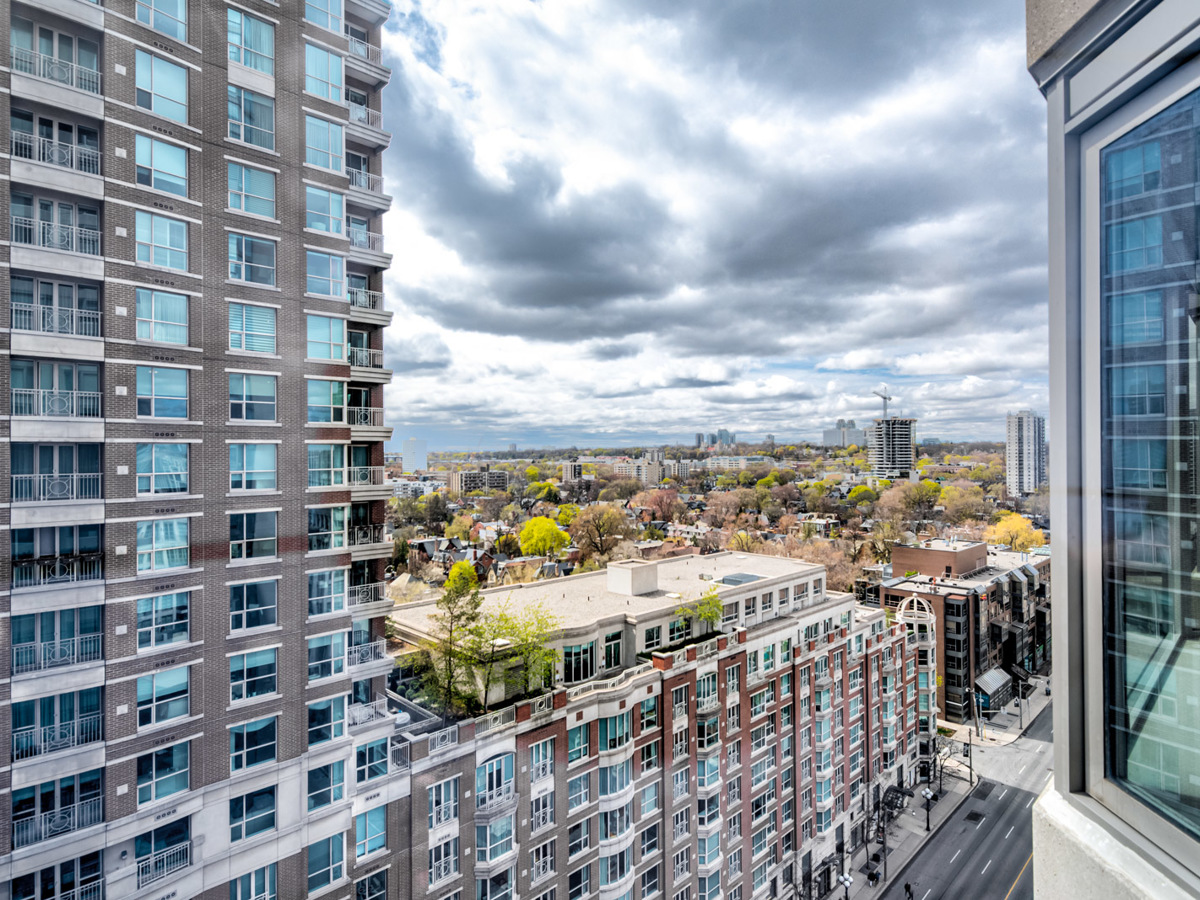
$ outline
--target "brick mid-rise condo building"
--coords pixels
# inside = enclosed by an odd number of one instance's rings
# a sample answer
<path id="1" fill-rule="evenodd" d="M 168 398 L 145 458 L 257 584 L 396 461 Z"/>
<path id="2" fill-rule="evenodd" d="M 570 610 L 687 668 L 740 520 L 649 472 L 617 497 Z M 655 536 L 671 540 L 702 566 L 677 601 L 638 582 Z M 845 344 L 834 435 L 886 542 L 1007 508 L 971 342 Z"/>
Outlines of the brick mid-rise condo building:
<path id="1" fill-rule="evenodd" d="M 448 726 L 401 729 L 397 747 L 406 767 L 389 788 L 409 800 L 411 851 L 400 843 L 394 868 L 412 897 L 496 899 L 514 897 L 706 900 L 826 896 L 840 873 L 861 864 L 888 787 L 910 789 L 918 774 L 936 703 L 932 632 L 888 624 L 884 611 L 857 606 L 851 596 L 826 592 L 823 567 L 780 558 L 726 553 L 656 562 L 622 561 L 601 572 L 486 591 L 485 602 L 542 603 L 559 620 L 557 681 L 538 697 L 514 701 L 498 688 L 490 714 Z M 713 634 L 679 616 L 678 608 L 714 585 L 724 606 L 724 619 Z M 393 616 L 398 632 L 414 640 L 428 635 L 432 603 L 406 605 Z"/>
<path id="2" fill-rule="evenodd" d="M 0 401 L 0 589 L 3 692 L 0 696 L 0 898 L 289 898 L 353 880 L 359 898 L 382 898 L 386 879 L 367 870 L 383 856 L 380 832 L 398 828 L 395 807 L 356 772 L 375 772 L 395 721 L 379 698 L 393 661 L 383 652 L 385 535 L 383 457 L 383 327 L 382 276 L 390 261 L 378 232 L 389 200 L 382 187 L 380 154 L 390 141 L 380 115 L 380 91 L 389 79 L 378 44 L 390 6 L 380 0 L 245 0 L 229 4 L 188 0 L 0 0 L 11 49 L 0 78 L 11 138 L 2 160 L 6 213 L 0 221 L 0 346 L 5 354 Z"/>

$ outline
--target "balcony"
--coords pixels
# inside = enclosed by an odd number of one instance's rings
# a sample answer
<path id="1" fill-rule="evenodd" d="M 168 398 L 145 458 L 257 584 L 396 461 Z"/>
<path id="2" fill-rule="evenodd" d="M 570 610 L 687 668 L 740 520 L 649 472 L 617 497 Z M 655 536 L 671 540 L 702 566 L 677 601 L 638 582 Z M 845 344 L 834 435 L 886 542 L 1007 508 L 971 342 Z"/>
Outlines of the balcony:
<path id="1" fill-rule="evenodd" d="M 353 308 L 382 312 L 385 308 L 383 292 L 350 287 L 347 292 L 347 298 Z"/>
<path id="2" fill-rule="evenodd" d="M 12 821 L 14 849 L 19 849 L 57 836 L 74 832 L 93 825 L 100 824 L 103 820 L 103 799 L 97 797 L 27 818 Z"/>
<path id="3" fill-rule="evenodd" d="M 364 206 L 374 211 L 385 212 L 390 208 L 393 199 L 385 193 L 382 176 L 373 174 L 362 170 L 348 169 L 350 200 L 357 205 Z"/>
<path id="4" fill-rule="evenodd" d="M 99 256 L 101 252 L 100 232 L 96 230 L 41 221 L 26 217 L 11 216 L 11 238 L 13 243 L 50 250 L 94 256 Z"/>
<path id="5" fill-rule="evenodd" d="M 517 793 L 515 789 L 515 783 L 510 781 L 490 790 L 481 792 L 476 795 L 476 809 L 483 811 L 491 810 L 517 799 Z"/>
<path id="6" fill-rule="evenodd" d="M 101 95 L 101 77 L 98 71 L 58 59 L 53 56 L 18 47 L 12 47 L 12 70 L 14 74 L 19 74 L 65 86 L 94 95 Z"/>
<path id="7" fill-rule="evenodd" d="M 12 649 L 12 672 L 14 676 L 28 673 L 71 666 L 103 660 L 102 634 L 89 634 L 78 637 L 46 642 L 14 645 Z"/>
<path id="8" fill-rule="evenodd" d="M 393 771 L 405 771 L 409 770 L 411 764 L 410 759 L 410 746 L 408 742 L 393 741 L 391 745 L 391 765 Z M 440 823 L 435 817 L 435 825 Z M 448 815 L 445 821 L 449 820 Z"/>
<path id="9" fill-rule="evenodd" d="M 98 473 L 50 473 L 45 474 L 16 474 L 11 476 L 11 503 L 36 503 L 66 500 L 103 500 L 102 475 Z"/>
<path id="10" fill-rule="evenodd" d="M 97 714 L 66 722 L 49 725 L 14 730 L 12 734 L 12 757 L 14 761 L 28 759 L 37 756 L 82 746 L 102 740 L 103 730 L 103 717 Z"/>
<path id="11" fill-rule="evenodd" d="M 360 80 L 376 88 L 386 85 L 390 78 L 390 69 L 384 65 L 381 48 L 355 37 L 349 35 L 347 30 L 349 53 L 345 59 L 346 68 Z"/>
<path id="12" fill-rule="evenodd" d="M 393 668 L 395 662 L 386 654 L 386 640 L 380 640 L 367 644 L 351 647 L 347 650 L 346 661 L 347 669 L 358 678 L 371 674 L 371 670 L 380 670 L 377 674 L 385 674 Z M 360 675 L 359 670 L 368 670 Z"/>
<path id="13" fill-rule="evenodd" d="M 378 494 L 379 498 L 384 499 L 391 496 L 390 488 L 386 483 L 386 471 L 384 466 L 349 466 L 345 471 L 345 482 L 349 487 L 351 491 L 362 491 L 364 495 L 373 495 Z"/>
<path id="14" fill-rule="evenodd" d="M 10 135 L 12 181 L 99 200 L 105 191 L 101 177 L 101 152 L 97 149 L 37 136 L 28 132 L 12 131 Z"/>
<path id="15" fill-rule="evenodd" d="M 347 347 L 348 359 L 352 367 L 383 370 L 383 350 L 359 347 Z"/>
<path id="16" fill-rule="evenodd" d="M 383 522 L 367 525 L 349 526 L 347 530 L 347 545 L 357 550 L 374 550 L 386 547 L 390 551 L 391 542 L 385 539 Z"/>
<path id="17" fill-rule="evenodd" d="M 11 414 L 15 417 L 57 417 L 99 419 L 101 415 L 101 393 L 84 391 L 29 389 L 11 389 Z"/>
<path id="18" fill-rule="evenodd" d="M 384 268 L 390 265 L 392 257 L 385 249 L 384 234 L 368 231 L 361 228 L 350 227 L 347 232 L 350 241 L 349 256 L 350 260 L 377 267 Z"/>
<path id="19" fill-rule="evenodd" d="M 16 331 L 32 332 L 82 338 L 102 338 L 102 315 L 99 311 L 37 306 L 29 304 L 12 303 L 12 328 Z"/>
<path id="20" fill-rule="evenodd" d="M 356 103 L 348 103 L 349 123 L 347 129 L 348 135 L 356 141 L 365 145 L 371 149 L 386 149 L 390 142 L 390 135 L 383 129 L 381 112 Z"/>
<path id="21" fill-rule="evenodd" d="M 369 703 L 361 703 L 351 704 L 347 709 L 347 724 L 351 730 L 378 725 L 392 718 L 388 708 L 386 696 L 379 695 L 375 700 Z"/>
<path id="22" fill-rule="evenodd" d="M 104 581 L 102 553 L 68 556 L 49 556 L 26 560 L 14 560 L 12 564 L 12 589 L 16 590 L 58 585 L 78 584 Z"/>
<path id="23" fill-rule="evenodd" d="M 376 614 L 385 612 L 393 606 L 393 602 L 387 595 L 385 582 L 350 586 L 347 590 L 347 606 L 350 612 L 357 614 Z"/>
<path id="24" fill-rule="evenodd" d="M 364 440 L 387 440 L 391 435 L 391 428 L 386 426 L 384 422 L 384 409 L 377 407 L 346 407 L 346 421 L 350 428 L 352 438 Z"/>
<path id="25" fill-rule="evenodd" d="M 719 698 L 715 693 L 707 696 L 698 697 L 697 702 L 697 713 L 703 713 L 710 712 L 719 708 L 720 704 Z"/>
<path id="26" fill-rule="evenodd" d="M 192 845 L 189 840 L 137 860 L 137 885 L 139 889 L 161 880 L 191 864 L 191 853 Z"/>

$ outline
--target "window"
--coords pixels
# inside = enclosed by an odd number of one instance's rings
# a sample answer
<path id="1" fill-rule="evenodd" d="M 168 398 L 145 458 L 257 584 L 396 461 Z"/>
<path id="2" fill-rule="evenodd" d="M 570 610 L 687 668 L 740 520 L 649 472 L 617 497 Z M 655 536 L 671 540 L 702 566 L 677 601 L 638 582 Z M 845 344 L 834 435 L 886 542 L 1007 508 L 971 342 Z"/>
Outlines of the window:
<path id="1" fill-rule="evenodd" d="M 264 649 L 236 655 L 230 657 L 230 700 L 234 702 L 272 694 L 277 691 L 277 649 Z"/>
<path id="2" fill-rule="evenodd" d="M 515 792 L 514 773 L 514 754 L 506 753 L 489 759 L 476 767 L 476 808 L 485 809 L 512 798 Z"/>
<path id="3" fill-rule="evenodd" d="M 618 882 L 632 871 L 632 857 L 631 848 L 627 848 L 621 852 L 607 856 L 602 856 L 599 861 L 599 880 L 602 887 Z"/>
<path id="4" fill-rule="evenodd" d="M 360 858 L 385 847 L 386 843 L 386 806 L 381 806 L 355 816 L 356 848 L 356 858 Z"/>
<path id="5" fill-rule="evenodd" d="M 1166 378 L 1164 365 L 1133 366 L 1113 367 L 1107 370 L 1111 403 L 1111 414 L 1115 416 L 1163 416 L 1166 411 Z"/>
<path id="6" fill-rule="evenodd" d="M 270 863 L 251 872 L 235 878 L 230 883 L 230 900 L 277 900 L 277 863 Z"/>
<path id="7" fill-rule="evenodd" d="M 250 443 L 246 444 L 229 444 L 230 491 L 274 490 L 277 486 L 276 469 L 276 445 L 264 443 Z"/>
<path id="8" fill-rule="evenodd" d="M 346 599 L 346 569 L 338 569 L 325 571 L 308 573 L 308 616 L 327 615 L 345 610 Z"/>
<path id="9" fill-rule="evenodd" d="M 1162 217 L 1156 215 L 1121 223 L 1107 225 L 1108 265 L 1110 272 L 1115 273 L 1137 269 L 1161 266 L 1163 262 L 1162 249 Z"/>
<path id="10" fill-rule="evenodd" d="M 228 180 L 228 208 L 273 219 L 276 213 L 276 177 L 274 173 L 253 168 L 238 163 L 228 162 L 227 166 Z"/>
<path id="11" fill-rule="evenodd" d="M 532 883 L 547 877 L 554 873 L 555 865 L 555 841 L 551 840 L 534 848 L 532 856 L 532 864 L 530 870 L 530 877 Z"/>
<path id="12" fill-rule="evenodd" d="M 230 349 L 248 352 L 274 354 L 276 350 L 276 312 L 274 308 L 234 303 L 229 303 L 229 345 Z"/>
<path id="13" fill-rule="evenodd" d="M 343 837 L 340 833 L 309 845 L 307 853 L 307 886 L 310 893 L 341 878 L 343 874 L 344 855 Z"/>
<path id="14" fill-rule="evenodd" d="M 673 793 L 673 798 L 678 799 L 687 796 L 689 792 L 690 778 L 690 773 L 689 768 L 685 767 L 672 773 Z M 732 789 L 730 792 L 732 800 Z"/>
<path id="15" fill-rule="evenodd" d="M 248 793 L 242 796 L 231 798 L 229 802 L 230 824 L 230 841 L 235 842 L 275 828 L 275 787 L 272 786 Z"/>
<path id="16" fill-rule="evenodd" d="M 568 761 L 570 762 L 585 758 L 589 755 L 589 723 L 568 729 Z"/>
<path id="17" fill-rule="evenodd" d="M 156 724 L 189 714 L 189 667 L 182 667 L 139 677 L 137 681 L 137 698 L 138 728 Z"/>
<path id="18" fill-rule="evenodd" d="M 140 522 L 136 524 L 137 544 L 137 568 L 139 572 L 162 570 L 187 567 L 189 563 L 189 520 L 185 518 Z"/>
<path id="19" fill-rule="evenodd" d="M 189 614 L 190 592 L 180 592 L 153 597 L 137 599 L 137 644 L 139 650 L 185 642 L 189 640 Z"/>
<path id="20" fill-rule="evenodd" d="M 345 384 L 339 381 L 307 380 L 307 421 L 311 423 L 339 423 L 345 420 Z"/>
<path id="21" fill-rule="evenodd" d="M 339 172 L 343 169 L 343 126 L 309 115 L 305 116 L 306 162 L 317 167 Z"/>
<path id="22" fill-rule="evenodd" d="M 568 848 L 569 856 L 574 856 L 589 848 L 590 844 L 590 819 L 585 818 L 569 827 L 568 834 L 569 844 Z"/>
<path id="23" fill-rule="evenodd" d="M 551 776 L 554 771 L 554 739 L 550 738 L 531 745 L 530 770 L 530 777 L 531 781 Z"/>
<path id="24" fill-rule="evenodd" d="M 691 625 L 689 620 L 674 620 L 669 623 L 669 638 L 671 645 L 687 639 L 690 635 L 691 631 Z"/>
<path id="25" fill-rule="evenodd" d="M 275 150 L 275 113 L 274 100 L 233 85 L 227 85 L 228 136 L 233 140 L 268 150 Z"/>
<path id="26" fill-rule="evenodd" d="M 347 539 L 346 524 L 346 508 L 341 506 L 308 509 L 308 547 L 310 551 L 337 549 L 346 546 Z"/>
<path id="27" fill-rule="evenodd" d="M 642 873 L 640 880 L 641 888 L 641 898 L 648 898 L 658 894 L 661 890 L 659 873 L 661 868 L 656 865 Z"/>
<path id="28" fill-rule="evenodd" d="M 640 728 L 644 731 L 648 729 L 656 727 L 659 723 L 659 697 L 655 696 L 641 701 L 639 709 L 640 721 Z"/>
<path id="29" fill-rule="evenodd" d="M 227 39 L 229 60 L 269 75 L 273 75 L 274 61 L 274 25 L 232 8 L 227 8 Z"/>
<path id="30" fill-rule="evenodd" d="M 335 102 L 341 103 L 343 91 L 343 61 L 339 55 L 305 42 L 305 91 Z"/>
<path id="31" fill-rule="evenodd" d="M 137 414 L 141 417 L 166 418 L 187 418 L 188 410 L 188 370 L 141 366 L 136 368 L 137 402 Z"/>
<path id="32" fill-rule="evenodd" d="M 645 629 L 644 649 L 648 652 L 661 646 L 662 640 L 662 630 L 661 626 L 653 626 Z"/>
<path id="33" fill-rule="evenodd" d="M 185 68 L 138 49 L 135 53 L 136 77 L 136 104 L 157 114 L 185 124 L 188 119 L 188 76 Z"/>
<path id="34" fill-rule="evenodd" d="M 442 824 L 455 820 L 459 817 L 459 779 L 457 776 L 438 783 L 428 788 L 428 828 L 433 828 Z"/>
<path id="35" fill-rule="evenodd" d="M 189 785 L 189 742 L 183 742 L 142 755 L 137 760 L 137 804 L 148 803 L 188 789 Z"/>
<path id="36" fill-rule="evenodd" d="M 356 784 L 386 776 L 388 768 L 388 739 L 383 739 L 359 746 L 356 749 Z"/>
<path id="37" fill-rule="evenodd" d="M 659 825 L 655 823 L 643 830 L 639 835 L 640 851 L 643 858 L 657 852 L 660 848 Z"/>
<path id="38" fill-rule="evenodd" d="M 137 494 L 153 494 L 188 493 L 188 448 L 186 444 L 136 444 Z"/>
<path id="39" fill-rule="evenodd" d="M 582 900 L 590 894 L 590 866 L 585 866 L 580 869 L 570 874 L 568 884 L 568 896 L 569 900 Z"/>
<path id="40" fill-rule="evenodd" d="M 343 31 L 342 18 L 342 0 L 305 0 L 305 19 L 328 31 L 341 35 Z"/>
<path id="41" fill-rule="evenodd" d="M 1114 487 L 1126 489 L 1152 489 L 1163 490 L 1167 488 L 1167 443 L 1165 439 L 1149 438 L 1130 438 L 1113 440 L 1111 455 Z"/>
<path id="42" fill-rule="evenodd" d="M 307 357 L 311 359 L 336 360 L 340 361 L 345 359 L 346 351 L 345 319 L 313 315 L 307 315 Z"/>
<path id="43" fill-rule="evenodd" d="M 137 20 L 160 32 L 181 41 L 185 41 L 187 37 L 187 0 L 137 0 L 136 7 Z"/>
<path id="44" fill-rule="evenodd" d="M 582 681 L 594 677 L 596 670 L 596 645 L 594 641 L 581 645 L 572 645 L 564 647 L 563 653 L 564 659 L 564 679 L 567 683 Z"/>
<path id="45" fill-rule="evenodd" d="M 307 641 L 308 657 L 308 676 L 310 682 L 343 673 L 345 662 L 345 633 L 337 633 L 311 638 Z"/>
<path id="46" fill-rule="evenodd" d="M 590 775 L 585 773 L 568 780 L 568 810 L 571 811 L 588 803 L 590 799 Z"/>
<path id="47" fill-rule="evenodd" d="M 308 743 L 310 747 L 344 736 L 345 700 L 341 696 L 308 704 Z"/>
<path id="48" fill-rule="evenodd" d="M 607 811 L 602 811 L 599 816 L 600 829 L 599 840 L 604 841 L 623 836 L 632 828 L 633 816 L 633 810 L 632 803 L 628 803 L 623 806 Z"/>
<path id="49" fill-rule="evenodd" d="M 1163 295 L 1161 291 L 1148 291 L 1110 297 L 1108 305 L 1110 343 L 1116 345 L 1162 341 L 1164 336 Z"/>
<path id="50" fill-rule="evenodd" d="M 341 444 L 307 444 L 308 466 L 308 487 L 338 486 L 345 484 L 345 446 Z"/>
<path id="51" fill-rule="evenodd" d="M 188 344 L 188 300 L 186 296 L 157 290 L 139 288 L 135 290 L 136 300 L 136 335 L 138 340 L 183 345 Z"/>
<path id="52" fill-rule="evenodd" d="M 342 299 L 346 298 L 344 258 L 336 255 L 309 250 L 306 253 L 306 289 L 308 293 Z"/>
<path id="53" fill-rule="evenodd" d="M 487 824 L 476 826 L 476 860 L 481 863 L 495 860 L 513 850 L 513 841 L 514 817 L 510 815 L 499 818 Z"/>
<path id="54" fill-rule="evenodd" d="M 338 761 L 309 770 L 307 778 L 307 811 L 313 811 L 343 799 L 344 794 L 344 762 Z"/>
<path id="55" fill-rule="evenodd" d="M 230 727 L 230 771 L 235 772 L 276 760 L 277 730 L 276 718 L 272 716 L 267 718 Z"/>
<path id="56" fill-rule="evenodd" d="M 686 727 L 682 729 L 674 731 L 672 736 L 673 740 L 673 750 L 672 759 L 673 761 L 688 757 L 690 738 L 688 729 Z"/>
<path id="57" fill-rule="evenodd" d="M 622 660 L 622 634 L 618 632 L 606 635 L 604 644 L 605 664 L 606 669 L 620 668 Z"/>
<path id="58" fill-rule="evenodd" d="M 188 196 L 188 154 L 187 149 L 138 133 L 135 137 L 136 179 L 138 184 L 184 197 Z"/>
<path id="59" fill-rule="evenodd" d="M 268 286 L 275 286 L 275 270 L 276 246 L 274 241 L 238 234 L 230 233 L 228 237 L 228 277 L 232 280 Z"/>
<path id="60" fill-rule="evenodd" d="M 229 377 L 230 413 L 230 420 L 267 421 L 274 421 L 276 413 L 276 376 L 231 373 Z"/>
<path id="61" fill-rule="evenodd" d="M 355 900 L 387 900 L 387 869 L 373 873 L 365 878 L 361 879 L 355 883 Z"/>
<path id="62" fill-rule="evenodd" d="M 645 773 L 657 768 L 661 765 L 661 741 L 656 740 L 641 747 L 640 750 L 641 772 Z"/>
<path id="63" fill-rule="evenodd" d="M 656 781 L 643 788 L 640 793 L 640 800 L 641 814 L 645 816 L 653 812 L 659 808 L 660 800 L 660 784 Z"/>
<path id="64" fill-rule="evenodd" d="M 626 712 L 611 717 L 603 717 L 598 720 L 599 732 L 599 747 L 601 751 L 616 749 L 628 743 L 632 738 L 630 713 Z"/>
<path id="65" fill-rule="evenodd" d="M 675 812 L 672 819 L 673 837 L 676 841 L 690 834 L 690 810 L 686 807 Z"/>
<path id="66" fill-rule="evenodd" d="M 138 263 L 183 271 L 188 270 L 188 227 L 187 222 L 139 210 L 135 212 L 135 241 L 136 259 Z"/>
<path id="67" fill-rule="evenodd" d="M 251 559 L 272 558 L 276 556 L 277 548 L 277 512 L 258 512 L 256 513 L 237 513 L 229 515 L 229 559 Z"/>
<path id="68" fill-rule="evenodd" d="M 514 869 L 510 868 L 501 872 L 476 880 L 476 900 L 509 900 L 513 895 Z"/>
<path id="69" fill-rule="evenodd" d="M 617 793 L 628 787 L 632 781 L 632 762 L 627 760 L 621 763 L 611 766 L 601 766 L 599 770 L 599 795 L 602 797 Z"/>
<path id="70" fill-rule="evenodd" d="M 270 626 L 277 622 L 277 597 L 278 583 L 275 579 L 234 585 L 229 586 L 230 616 L 230 627 L 232 631 Z"/>
<path id="71" fill-rule="evenodd" d="M 1155 141 L 1121 150 L 1109 152 L 1106 157 L 1105 176 L 1106 185 L 1105 196 L 1109 202 L 1159 189 L 1160 184 L 1161 166 L 1161 150 L 1159 142 Z"/>
<path id="72" fill-rule="evenodd" d="M 343 196 L 338 193 L 318 188 L 311 185 L 306 185 L 306 228 L 337 235 L 343 234 L 345 214 Z"/>
<path id="73" fill-rule="evenodd" d="M 429 847 L 429 867 L 428 882 L 431 886 L 459 873 L 459 839 L 455 837 L 438 845 Z"/>

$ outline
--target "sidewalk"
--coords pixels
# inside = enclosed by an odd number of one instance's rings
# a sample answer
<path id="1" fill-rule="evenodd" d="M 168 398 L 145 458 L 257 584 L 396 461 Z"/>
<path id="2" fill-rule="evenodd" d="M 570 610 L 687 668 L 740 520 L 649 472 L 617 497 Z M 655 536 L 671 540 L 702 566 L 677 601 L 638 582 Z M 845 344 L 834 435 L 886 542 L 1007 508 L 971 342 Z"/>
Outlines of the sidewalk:
<path id="1" fill-rule="evenodd" d="M 1014 703 L 1010 702 L 1000 711 L 994 713 L 990 722 L 985 717 L 982 723 L 982 740 L 974 722 L 958 725 L 952 723 L 939 721 L 939 727 L 952 729 L 955 733 L 949 736 L 952 740 L 965 743 L 1004 745 L 1013 742 L 1023 735 L 1022 720 Z M 1045 694 L 1045 687 L 1049 682 L 1049 675 L 1037 675 L 1030 680 L 1035 689 L 1030 697 L 1022 702 L 1024 727 L 1028 726 L 1046 707 L 1053 698 Z"/>

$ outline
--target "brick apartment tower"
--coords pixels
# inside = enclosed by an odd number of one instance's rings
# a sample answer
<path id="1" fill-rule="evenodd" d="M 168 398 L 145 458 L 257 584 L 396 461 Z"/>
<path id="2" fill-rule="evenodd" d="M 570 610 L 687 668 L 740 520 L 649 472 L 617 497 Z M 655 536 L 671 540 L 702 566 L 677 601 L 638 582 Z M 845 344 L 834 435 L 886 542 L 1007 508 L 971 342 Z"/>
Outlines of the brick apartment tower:
<path id="1" fill-rule="evenodd" d="M 10 122 L 0 246 L 0 440 L 0 589 L 3 692 L 0 696 L 0 898 L 292 898 L 340 884 L 363 900 L 382 900 L 388 889 L 375 848 L 393 807 L 355 794 L 355 766 L 385 766 L 393 718 L 378 699 L 393 661 L 384 653 L 384 510 L 383 327 L 382 277 L 390 262 L 379 232 L 390 199 L 382 190 L 380 91 L 390 78 L 378 45 L 390 7 L 382 0 L 244 0 L 229 4 L 196 0 L 0 0 L 11 51 L 0 78 Z"/>

